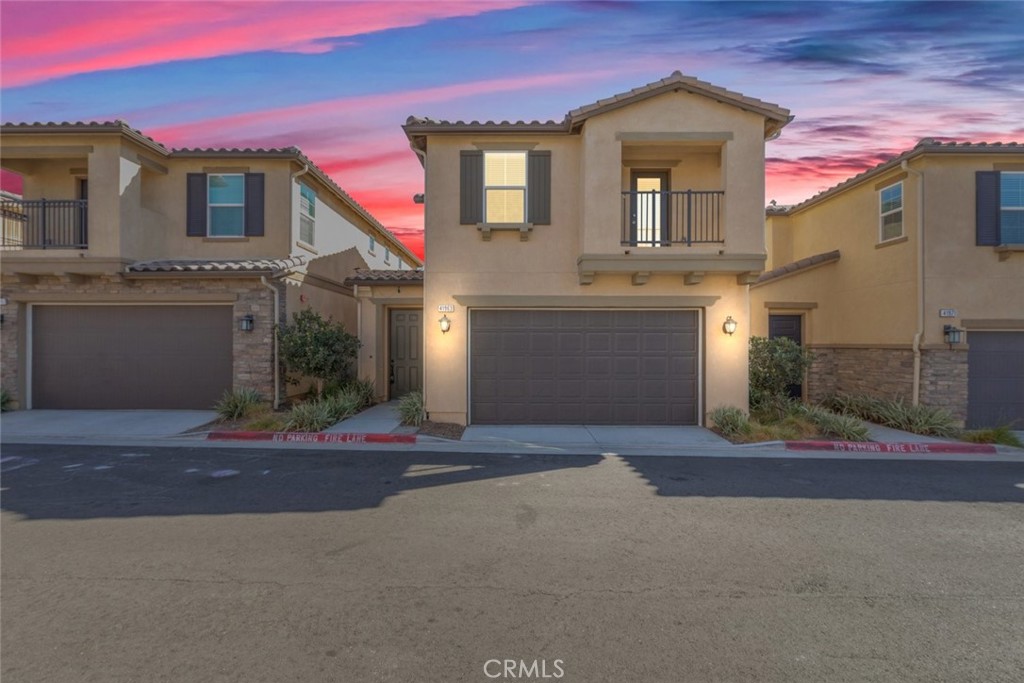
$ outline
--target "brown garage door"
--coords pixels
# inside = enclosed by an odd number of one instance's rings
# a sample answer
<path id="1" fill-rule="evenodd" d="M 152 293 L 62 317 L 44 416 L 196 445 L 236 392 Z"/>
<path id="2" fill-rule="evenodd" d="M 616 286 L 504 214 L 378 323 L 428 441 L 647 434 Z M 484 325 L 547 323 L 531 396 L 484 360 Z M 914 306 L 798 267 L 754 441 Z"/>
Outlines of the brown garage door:
<path id="1" fill-rule="evenodd" d="M 209 409 L 232 384 L 232 349 L 233 319 L 231 306 L 62 306 L 38 305 L 32 307 L 32 408 L 68 409 Z"/>
<path id="2" fill-rule="evenodd" d="M 634 310 L 475 310 L 471 316 L 470 421 L 477 424 L 696 424 L 698 412 L 698 315 L 696 311 Z"/>
<path id="3" fill-rule="evenodd" d="M 968 413 L 967 426 L 973 428 L 992 427 L 1011 424 L 1017 429 L 1024 429 L 1024 332 L 990 332 L 970 331 L 968 335 Z"/>

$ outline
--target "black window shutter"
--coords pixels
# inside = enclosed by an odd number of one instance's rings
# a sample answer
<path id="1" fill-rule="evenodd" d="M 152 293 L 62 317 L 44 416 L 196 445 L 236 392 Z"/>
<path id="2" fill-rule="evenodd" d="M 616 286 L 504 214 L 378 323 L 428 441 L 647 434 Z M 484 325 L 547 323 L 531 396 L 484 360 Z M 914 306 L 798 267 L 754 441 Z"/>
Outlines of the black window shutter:
<path id="1" fill-rule="evenodd" d="M 976 245 L 997 245 L 1001 244 L 1000 227 L 1000 173 L 996 171 L 977 171 L 976 176 Z"/>
<path id="2" fill-rule="evenodd" d="M 245 236 L 264 236 L 264 173 L 246 173 L 245 178 Z"/>
<path id="3" fill-rule="evenodd" d="M 483 171 L 483 151 L 461 151 L 460 156 L 460 224 L 477 224 L 483 222 Z"/>
<path id="4" fill-rule="evenodd" d="M 187 224 L 186 235 L 204 237 L 207 233 L 207 188 L 206 173 L 187 173 Z"/>
<path id="5" fill-rule="evenodd" d="M 532 224 L 547 225 L 551 223 L 551 153 L 547 151 L 528 152 L 528 196 L 527 221 Z"/>

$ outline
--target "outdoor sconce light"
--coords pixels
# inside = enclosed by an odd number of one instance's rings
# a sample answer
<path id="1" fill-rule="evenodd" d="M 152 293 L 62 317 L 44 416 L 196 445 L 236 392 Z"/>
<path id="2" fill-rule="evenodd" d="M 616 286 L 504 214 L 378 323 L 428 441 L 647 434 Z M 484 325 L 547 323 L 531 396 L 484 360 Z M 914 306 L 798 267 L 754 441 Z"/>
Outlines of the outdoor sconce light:
<path id="1" fill-rule="evenodd" d="M 953 345 L 961 343 L 962 330 L 952 325 L 946 324 L 943 329 L 945 343 L 947 343 L 951 350 Z"/>
<path id="2" fill-rule="evenodd" d="M 243 316 L 239 320 L 239 330 L 246 332 L 250 332 L 254 330 L 254 318 L 252 314 Z"/>
<path id="3" fill-rule="evenodd" d="M 727 316 L 727 318 L 723 324 L 722 329 L 725 334 L 732 335 L 736 332 L 738 324 L 731 316 Z"/>
<path id="4" fill-rule="evenodd" d="M 450 330 L 451 326 L 451 320 L 446 316 L 448 315 L 444 315 L 438 321 L 442 333 L 446 333 Z"/>

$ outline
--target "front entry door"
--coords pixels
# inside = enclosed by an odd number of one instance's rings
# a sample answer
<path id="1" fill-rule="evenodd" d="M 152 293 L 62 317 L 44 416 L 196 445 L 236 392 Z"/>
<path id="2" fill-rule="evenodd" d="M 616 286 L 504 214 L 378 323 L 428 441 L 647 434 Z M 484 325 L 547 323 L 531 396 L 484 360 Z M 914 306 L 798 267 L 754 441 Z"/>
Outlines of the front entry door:
<path id="1" fill-rule="evenodd" d="M 631 244 L 635 246 L 657 246 L 668 245 L 672 242 L 669 230 L 669 185 L 670 175 L 668 171 L 632 171 L 631 178 Z"/>
<path id="2" fill-rule="evenodd" d="M 785 315 L 769 314 L 769 338 L 785 337 L 791 339 L 798 345 L 802 346 L 802 315 Z M 798 399 L 802 399 L 802 385 L 798 384 L 788 386 L 788 393 L 791 398 Z"/>
<path id="3" fill-rule="evenodd" d="M 422 310 L 395 309 L 390 311 L 389 378 L 390 386 L 389 395 L 391 399 L 397 399 L 412 391 L 422 391 Z"/>

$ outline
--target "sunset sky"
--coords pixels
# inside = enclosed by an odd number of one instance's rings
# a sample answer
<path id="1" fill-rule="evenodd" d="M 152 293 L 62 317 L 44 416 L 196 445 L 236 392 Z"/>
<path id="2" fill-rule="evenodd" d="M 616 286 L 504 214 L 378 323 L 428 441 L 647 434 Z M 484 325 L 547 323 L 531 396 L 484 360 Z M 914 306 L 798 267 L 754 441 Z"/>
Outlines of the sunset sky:
<path id="1" fill-rule="evenodd" d="M 422 208 L 411 201 L 423 186 L 422 170 L 399 127 L 409 115 L 455 120 L 488 119 L 561 120 L 568 110 L 661 78 L 675 70 L 789 108 L 797 118 L 768 146 L 767 200 L 794 203 L 905 150 L 924 137 L 978 141 L 1024 141 L 1024 2 L 769 2 L 341 2 L 25 2 L 2 0 L 0 7 L 0 117 L 4 122 L 123 120 L 169 147 L 298 147 L 416 252 L 422 254 Z"/>

